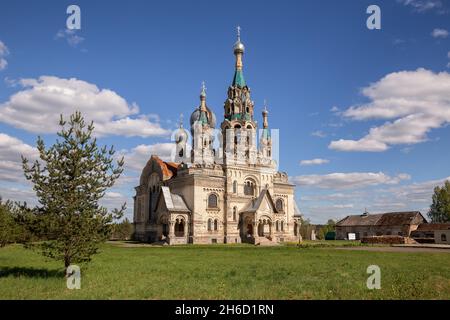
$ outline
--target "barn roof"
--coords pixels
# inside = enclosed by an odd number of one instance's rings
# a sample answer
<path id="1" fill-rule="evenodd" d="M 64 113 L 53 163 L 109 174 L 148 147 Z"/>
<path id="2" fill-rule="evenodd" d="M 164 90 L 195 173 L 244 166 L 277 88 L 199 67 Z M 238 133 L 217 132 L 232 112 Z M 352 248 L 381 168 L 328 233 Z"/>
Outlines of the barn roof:
<path id="1" fill-rule="evenodd" d="M 417 231 L 421 231 L 426 232 L 426 231 L 445 230 L 450 230 L 450 223 L 423 223 L 425 224 L 420 224 L 417 229 Z"/>
<path id="2" fill-rule="evenodd" d="M 394 212 L 375 214 L 370 214 L 366 213 L 362 215 L 351 215 L 339 221 L 335 226 L 384 226 L 403 225 L 418 224 L 422 223 L 426 221 L 420 212 L 416 211 L 409 212 Z"/>

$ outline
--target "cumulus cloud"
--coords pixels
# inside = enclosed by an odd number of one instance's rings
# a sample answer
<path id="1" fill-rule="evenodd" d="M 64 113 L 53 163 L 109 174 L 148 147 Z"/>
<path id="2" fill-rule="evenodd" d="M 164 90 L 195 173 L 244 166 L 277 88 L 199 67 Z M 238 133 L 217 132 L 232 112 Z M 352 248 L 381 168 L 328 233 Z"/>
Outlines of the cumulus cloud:
<path id="1" fill-rule="evenodd" d="M 409 145 L 427 141 L 427 133 L 450 123 L 450 74 L 446 72 L 437 73 L 424 69 L 419 69 L 415 71 L 402 71 L 389 74 L 377 82 L 363 89 L 361 93 L 371 101 L 365 104 L 351 107 L 343 112 L 343 116 L 349 119 L 357 121 L 375 119 L 390 120 L 380 126 L 371 128 L 367 135 L 358 140 L 349 140 L 341 139 L 330 143 L 329 148 L 341 151 L 363 151 L 378 152 L 387 150 L 393 145 L 409 144 Z"/>
<path id="2" fill-rule="evenodd" d="M 143 169 L 145 165 L 152 155 L 156 155 L 165 161 L 171 161 L 175 153 L 175 143 L 158 143 L 151 145 L 139 145 L 130 150 L 122 150 L 119 154 L 119 156 L 123 156 L 125 161 L 125 165 L 127 169 L 139 172 Z"/>
<path id="3" fill-rule="evenodd" d="M 432 31 L 431 36 L 434 38 L 447 38 L 449 36 L 449 32 L 448 31 L 444 29 L 437 28 Z"/>
<path id="4" fill-rule="evenodd" d="M 19 82 L 23 89 L 12 95 L 8 101 L 0 104 L 0 121 L 34 133 L 56 133 L 59 128 L 59 114 L 67 116 L 77 110 L 82 112 L 87 121 L 94 121 L 96 135 L 101 136 L 112 135 L 148 137 L 169 135 L 170 131 L 162 128 L 158 122 L 151 120 L 151 116 L 139 114 L 139 107 L 134 103 L 129 103 L 122 97 L 112 90 L 99 88 L 94 84 L 74 78 L 67 79 L 50 76 L 42 76 L 37 79 L 21 79 Z"/>
<path id="5" fill-rule="evenodd" d="M 55 36 L 56 41 L 57 40 L 61 39 L 65 39 L 70 46 L 72 47 L 76 47 L 80 44 L 85 40 L 85 38 L 78 35 L 77 34 L 77 30 L 73 29 L 74 30 L 68 29 L 62 29 L 64 30 L 59 30 Z"/>
<path id="6" fill-rule="evenodd" d="M 22 168 L 21 155 L 22 155 L 29 159 L 33 160 L 37 159 L 39 155 L 37 149 L 31 146 L 16 138 L 0 132 L 0 181 L 11 181 L 15 182 L 24 180 Z"/>
<path id="7" fill-rule="evenodd" d="M 405 203 L 415 203 L 419 202 L 426 203 L 430 203 L 432 196 L 435 187 L 444 185 L 445 181 L 448 180 L 450 181 L 450 176 L 442 179 L 431 180 L 417 183 L 414 183 L 403 186 L 393 188 L 389 188 L 387 191 L 390 197 L 394 197 L 398 202 Z"/>
<path id="8" fill-rule="evenodd" d="M 23 203 L 24 202 L 31 206 L 37 205 L 37 203 L 35 193 L 31 188 L 13 187 L 8 187 L 0 186 L 0 197 L 4 200 L 8 200 L 15 201 Z"/>
<path id="9" fill-rule="evenodd" d="M 370 186 L 383 185 L 391 185 L 400 183 L 401 181 L 410 179 L 410 176 L 406 174 L 400 174 L 396 176 L 389 176 L 382 172 L 375 173 L 371 172 L 355 172 L 351 173 L 333 173 L 322 175 L 306 175 L 293 177 L 291 181 L 299 186 L 307 187 L 311 187 L 323 189 L 341 189 L 362 188 Z"/>
<path id="10" fill-rule="evenodd" d="M 317 159 L 305 160 L 300 161 L 300 165 L 303 166 L 319 165 L 326 164 L 330 162 L 329 160 L 325 159 L 315 158 Z"/>

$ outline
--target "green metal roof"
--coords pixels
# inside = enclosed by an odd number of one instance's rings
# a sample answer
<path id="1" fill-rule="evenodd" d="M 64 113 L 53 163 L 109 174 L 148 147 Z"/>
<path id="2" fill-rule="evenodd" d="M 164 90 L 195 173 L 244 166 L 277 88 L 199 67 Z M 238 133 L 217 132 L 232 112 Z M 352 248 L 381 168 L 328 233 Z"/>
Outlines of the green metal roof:
<path id="1" fill-rule="evenodd" d="M 200 117 L 199 121 L 204 125 L 208 123 L 207 117 L 205 112 L 202 111 Z"/>
<path id="2" fill-rule="evenodd" d="M 242 88 L 246 85 L 242 70 L 236 70 L 235 73 L 233 81 L 233 86 L 237 86 L 241 88 Z"/>
<path id="3" fill-rule="evenodd" d="M 270 129 L 266 128 L 264 128 L 262 134 L 262 138 L 268 140 L 270 140 L 271 136 L 271 134 Z"/>

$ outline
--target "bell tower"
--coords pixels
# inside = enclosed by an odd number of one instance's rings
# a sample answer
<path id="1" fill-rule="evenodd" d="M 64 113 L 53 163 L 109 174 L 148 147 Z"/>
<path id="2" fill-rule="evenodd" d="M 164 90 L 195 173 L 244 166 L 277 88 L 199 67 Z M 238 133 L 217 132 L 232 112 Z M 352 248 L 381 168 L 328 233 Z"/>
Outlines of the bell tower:
<path id="1" fill-rule="evenodd" d="M 190 121 L 191 127 L 192 141 L 191 162 L 195 164 L 214 164 L 215 152 L 213 146 L 214 139 L 215 115 L 209 108 L 206 103 L 206 87 L 203 81 L 200 97 L 200 106 L 192 113 Z"/>
<path id="2" fill-rule="evenodd" d="M 223 139 L 224 143 L 223 150 L 224 154 L 223 156 L 225 163 L 245 164 L 246 163 L 255 163 L 257 155 L 256 140 L 256 133 L 257 125 L 254 119 L 254 103 L 251 99 L 251 92 L 245 81 L 243 71 L 243 56 L 245 51 L 245 47 L 241 40 L 241 29 L 237 26 L 237 40 L 233 46 L 233 50 L 235 57 L 235 70 L 232 82 L 228 89 L 227 98 L 224 104 L 224 120 L 221 125 Z"/>

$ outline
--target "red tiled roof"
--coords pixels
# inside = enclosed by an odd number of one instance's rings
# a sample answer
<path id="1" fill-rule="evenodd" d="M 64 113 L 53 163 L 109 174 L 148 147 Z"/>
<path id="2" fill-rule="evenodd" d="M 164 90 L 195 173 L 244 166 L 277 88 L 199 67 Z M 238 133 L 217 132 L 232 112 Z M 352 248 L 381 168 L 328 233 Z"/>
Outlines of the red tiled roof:
<path id="1" fill-rule="evenodd" d="M 151 158 L 152 159 L 158 164 L 160 168 L 165 180 L 172 178 L 174 176 L 176 176 L 177 170 L 180 164 L 172 162 L 165 162 L 155 155 L 152 155 Z"/>

